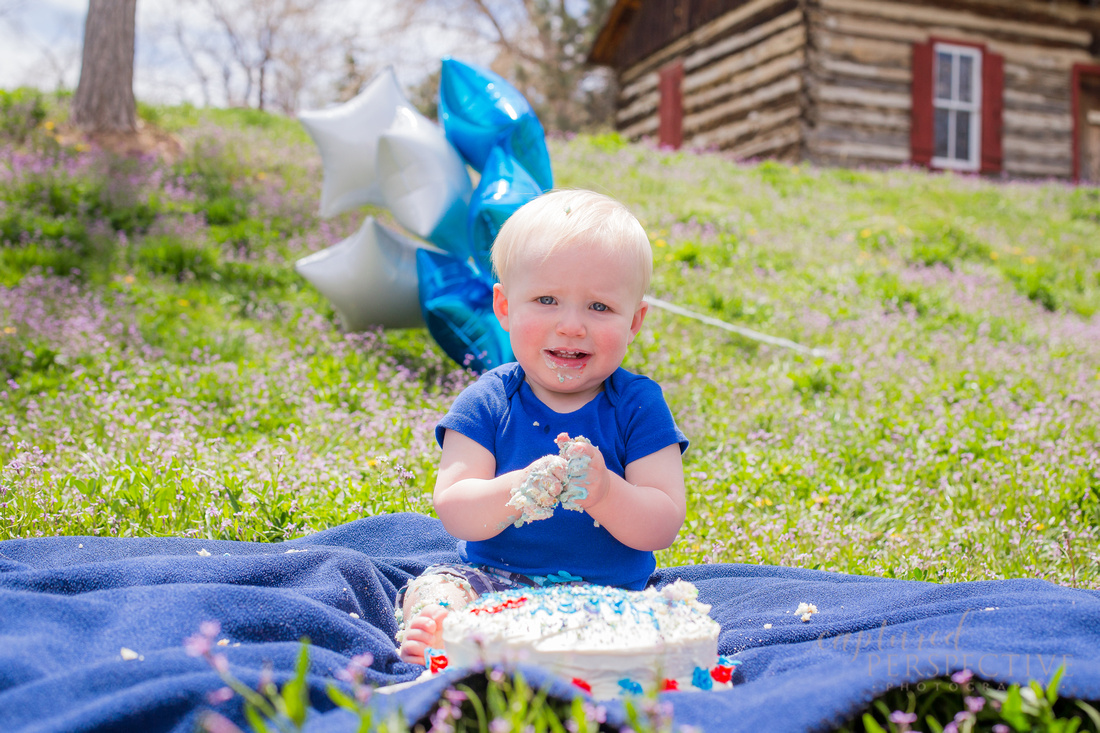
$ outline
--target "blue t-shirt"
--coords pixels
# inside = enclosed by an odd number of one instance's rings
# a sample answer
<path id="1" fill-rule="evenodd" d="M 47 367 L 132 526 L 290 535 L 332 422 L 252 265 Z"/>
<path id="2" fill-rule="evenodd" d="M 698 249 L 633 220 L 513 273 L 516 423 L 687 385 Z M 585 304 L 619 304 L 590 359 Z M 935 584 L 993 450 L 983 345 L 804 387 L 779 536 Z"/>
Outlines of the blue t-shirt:
<path id="1" fill-rule="evenodd" d="M 605 382 L 603 392 L 581 408 L 565 415 L 549 409 L 533 393 L 518 363 L 509 363 L 487 372 L 458 396 L 451 409 L 435 429 L 438 442 L 442 445 L 445 430 L 455 430 L 483 446 L 496 457 L 496 476 L 526 467 L 542 456 L 559 453 L 554 440 L 560 432 L 587 437 L 602 452 L 607 468 L 622 477 L 627 464 L 677 443 L 683 453 L 689 441 L 676 426 L 658 383 L 619 367 Z M 491 539 L 460 543 L 460 550 L 466 563 L 487 565 L 527 575 L 559 575 L 562 571 L 590 582 L 633 589 L 642 589 L 656 566 L 653 552 L 629 548 L 596 523 L 589 514 L 557 508 L 551 518 L 535 521 L 518 528 L 511 525 Z"/>

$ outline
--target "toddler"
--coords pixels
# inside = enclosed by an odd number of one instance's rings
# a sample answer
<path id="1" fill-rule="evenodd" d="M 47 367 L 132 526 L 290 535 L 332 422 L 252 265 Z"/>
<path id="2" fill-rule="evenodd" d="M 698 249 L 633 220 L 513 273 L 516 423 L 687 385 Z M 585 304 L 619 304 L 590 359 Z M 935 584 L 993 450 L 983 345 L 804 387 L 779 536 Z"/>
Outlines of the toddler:
<path id="1" fill-rule="evenodd" d="M 553 583 L 592 583 L 642 590 L 656 567 L 654 552 L 672 545 L 685 518 L 686 504 L 681 454 L 687 447 L 656 382 L 621 368 L 628 347 L 641 328 L 649 307 L 643 298 L 652 273 L 652 253 L 647 235 L 637 219 L 614 199 L 588 191 L 569 190 L 546 193 L 523 206 L 506 221 L 492 247 L 491 260 L 500 282 L 494 286 L 493 311 L 508 334 L 517 361 L 490 370 L 460 394 L 435 431 L 442 450 L 433 503 L 447 531 L 458 539 L 463 565 L 434 565 L 408 584 L 398 596 L 398 614 L 403 620 L 399 653 L 404 661 L 424 664 L 425 648 L 441 649 L 445 615 L 488 591 Z"/>

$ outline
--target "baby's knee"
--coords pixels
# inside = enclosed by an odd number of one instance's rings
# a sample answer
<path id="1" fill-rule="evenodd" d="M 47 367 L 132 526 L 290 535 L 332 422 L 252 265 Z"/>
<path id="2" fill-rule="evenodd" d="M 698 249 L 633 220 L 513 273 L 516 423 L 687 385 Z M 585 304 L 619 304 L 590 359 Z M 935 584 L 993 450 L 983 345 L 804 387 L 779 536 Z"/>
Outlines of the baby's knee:
<path id="1" fill-rule="evenodd" d="M 415 578 L 409 582 L 403 601 L 403 611 L 406 619 L 418 614 L 429 606 L 433 605 L 454 610 L 463 607 L 477 596 L 468 582 L 464 579 L 449 575 L 430 575 Z"/>
<path id="2" fill-rule="evenodd" d="M 433 606 L 438 610 L 430 616 L 440 616 L 449 610 L 455 611 L 463 608 L 477 596 L 467 582 L 464 589 L 461 583 L 452 582 L 451 576 L 430 576 L 413 579 L 409 583 L 401 609 L 401 615 L 406 624 L 410 619 L 414 619 Z"/>

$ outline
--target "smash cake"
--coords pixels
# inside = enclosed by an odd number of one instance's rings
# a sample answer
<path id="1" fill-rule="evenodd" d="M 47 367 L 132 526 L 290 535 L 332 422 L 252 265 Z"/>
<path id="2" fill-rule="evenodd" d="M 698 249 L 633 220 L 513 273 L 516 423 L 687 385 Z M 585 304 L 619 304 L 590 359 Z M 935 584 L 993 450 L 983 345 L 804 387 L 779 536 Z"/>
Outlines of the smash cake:
<path id="1" fill-rule="evenodd" d="M 431 668 L 454 667 L 530 664 L 542 667 L 572 682 L 598 699 L 610 699 L 621 695 L 666 690 L 705 690 L 728 687 L 737 662 L 717 655 L 718 624 L 707 615 L 711 606 L 698 602 L 696 586 L 684 581 L 677 581 L 659 590 L 628 591 L 611 587 L 592 585 L 551 586 L 517 589 L 485 594 L 464 608 L 448 614 L 443 631 L 445 660 L 430 659 Z"/>

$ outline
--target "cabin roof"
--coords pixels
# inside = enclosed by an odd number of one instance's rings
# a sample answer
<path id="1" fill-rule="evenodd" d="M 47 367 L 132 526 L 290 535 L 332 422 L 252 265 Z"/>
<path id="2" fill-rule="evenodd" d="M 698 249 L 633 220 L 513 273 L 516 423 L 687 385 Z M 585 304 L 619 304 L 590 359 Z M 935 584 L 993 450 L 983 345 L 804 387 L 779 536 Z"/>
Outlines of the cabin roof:
<path id="1" fill-rule="evenodd" d="M 589 63 L 600 65 L 612 65 L 615 52 L 618 48 L 630 25 L 631 20 L 642 4 L 644 0 L 616 0 L 608 14 L 607 19 L 597 35 L 590 50 L 588 58 Z"/>
<path id="2" fill-rule="evenodd" d="M 655 0 L 616 0 L 593 42 L 587 59 L 590 64 L 615 67 L 622 62 L 617 59 L 623 41 L 629 34 L 632 22 L 647 2 L 652 6 Z M 984 5 L 991 16 L 1025 17 L 1034 21 L 1045 15 L 1044 11 L 1057 6 L 1074 6 L 1091 9 L 1100 8 L 1100 0 L 1044 0 L 1040 2 L 1020 2 L 1016 0 L 986 0 L 975 5 Z M 1100 27 L 1095 18 L 1086 16 L 1079 19 L 1084 25 L 1098 34 L 1095 45 L 1100 46 Z M 947 7 L 960 4 L 955 0 L 933 0 L 932 4 Z M 744 4 L 744 0 L 727 0 L 728 10 Z M 692 0 L 680 0 L 689 4 Z"/>

